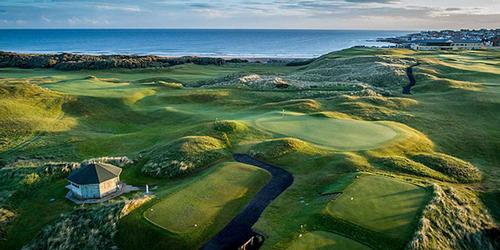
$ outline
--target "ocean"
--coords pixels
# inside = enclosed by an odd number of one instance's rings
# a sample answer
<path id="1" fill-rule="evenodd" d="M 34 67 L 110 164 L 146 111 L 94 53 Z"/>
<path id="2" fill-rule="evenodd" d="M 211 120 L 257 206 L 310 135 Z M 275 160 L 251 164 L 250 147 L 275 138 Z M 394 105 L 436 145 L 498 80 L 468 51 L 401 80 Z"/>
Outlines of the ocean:
<path id="1" fill-rule="evenodd" d="M 23 53 L 58 53 L 62 52 L 86 54 L 116 54 L 139 55 L 185 56 L 233 57 L 256 58 L 309 58 L 316 57 L 329 52 L 343 49 L 358 45 L 373 46 L 385 46 L 390 44 L 374 41 L 378 38 L 394 37 L 410 33 L 405 31 L 341 30 L 228 30 L 206 29 L 20 29 L 16 30 L 6 29 L 0 29 L 0 51 L 5 51 Z"/>

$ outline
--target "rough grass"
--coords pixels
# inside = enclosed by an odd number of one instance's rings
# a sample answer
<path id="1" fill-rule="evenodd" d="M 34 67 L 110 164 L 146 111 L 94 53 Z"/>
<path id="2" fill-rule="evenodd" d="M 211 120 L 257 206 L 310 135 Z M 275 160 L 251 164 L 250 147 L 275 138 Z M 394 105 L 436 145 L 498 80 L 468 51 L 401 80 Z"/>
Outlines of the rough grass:
<path id="1" fill-rule="evenodd" d="M 217 131 L 221 133 L 231 134 L 246 133 L 249 129 L 249 127 L 244 123 L 240 121 L 230 120 L 218 120 L 220 121 L 215 121 L 213 124 L 213 130 Z"/>
<path id="2" fill-rule="evenodd" d="M 288 249 L 296 250 L 313 249 L 339 249 L 366 250 L 370 249 L 370 248 L 353 240 L 346 237 L 341 236 L 337 234 L 321 231 L 313 231 L 302 234 L 290 245 Z"/>
<path id="3" fill-rule="evenodd" d="M 319 150 L 305 142 L 298 139 L 292 138 L 281 138 L 279 139 L 273 139 L 262 142 L 255 145 L 251 147 L 249 151 L 250 155 L 258 158 L 267 159 L 271 159 L 285 156 L 285 155 L 293 153 L 312 154 L 318 152 Z"/>
<path id="4" fill-rule="evenodd" d="M 159 177 L 174 177 L 188 174 L 197 169 L 205 167 L 214 162 L 227 156 L 226 145 L 221 141 L 212 137 L 206 136 L 188 136 L 174 141 L 165 145 L 159 146 L 154 149 L 145 156 L 148 160 L 142 168 L 142 172 L 147 175 Z"/>
<path id="5" fill-rule="evenodd" d="M 117 224 L 118 220 L 148 200 L 148 197 L 131 200 L 116 202 L 109 204 L 77 208 L 71 212 L 63 215 L 54 223 L 43 228 L 41 231 L 30 243 L 23 247 L 24 250 L 37 249 L 111 249 L 117 248 L 114 239 L 117 229 Z"/>
<path id="6" fill-rule="evenodd" d="M 238 212 L 259 189 L 270 179 L 270 175 L 266 172 L 255 167 L 239 163 L 229 162 L 215 166 L 212 170 L 201 176 L 189 186 L 167 196 L 162 198 L 160 202 L 147 209 L 144 215 L 147 220 L 160 227 L 186 240 L 186 244 L 198 247 L 216 233 L 235 216 Z"/>
<path id="7" fill-rule="evenodd" d="M 428 194 L 426 190 L 417 186 L 386 177 L 370 175 L 363 175 L 356 182 L 348 186 L 339 198 L 330 202 L 326 209 L 326 213 L 334 217 L 351 222 L 371 230 L 382 233 L 388 237 L 393 238 L 399 241 L 403 242 L 410 237 L 418 220 L 419 212 L 425 205 Z"/>
<path id="8" fill-rule="evenodd" d="M 416 231 L 411 242 L 407 245 L 407 249 L 498 249 L 500 246 L 498 239 L 498 229 L 490 216 L 474 194 L 469 191 L 442 186 L 434 185 L 434 197 L 425 208 L 417 230 Z"/>
<path id="9" fill-rule="evenodd" d="M 425 165 L 433 169 L 449 176 L 457 181 L 467 183 L 481 181 L 481 172 L 470 163 L 454 157 L 445 154 L 439 153 L 435 153 L 431 154 L 427 153 L 421 153 L 413 156 L 412 155 L 412 159 Z"/>
<path id="10" fill-rule="evenodd" d="M 310 99 L 297 99 L 293 100 L 288 100 L 284 101 L 267 103 L 261 106 L 264 108 L 269 109 L 269 108 L 274 109 L 292 111 L 305 112 L 312 111 L 316 111 L 320 109 L 321 105 L 318 101 Z"/>
<path id="11" fill-rule="evenodd" d="M 65 101 L 65 97 L 52 91 L 47 90 L 33 84 L 18 80 L 0 80 L 0 128 L 0 152 L 4 151 L 34 136 L 38 133 L 47 132 L 56 132 L 68 130 L 75 126 L 76 122 L 73 118 L 64 117 L 64 113 L 62 110 L 62 106 Z"/>
<path id="12" fill-rule="evenodd" d="M 452 180 L 447 176 L 439 172 L 420 163 L 414 161 L 402 156 L 388 156 L 384 157 L 378 158 L 374 161 L 379 163 L 382 169 L 393 172 L 401 173 L 418 176 L 434 178 L 434 179 L 446 181 Z"/>
<path id="13" fill-rule="evenodd" d="M 0 207 L 0 240 L 5 240 L 5 233 L 7 224 L 12 221 L 15 217 L 15 213 L 5 208 Z"/>

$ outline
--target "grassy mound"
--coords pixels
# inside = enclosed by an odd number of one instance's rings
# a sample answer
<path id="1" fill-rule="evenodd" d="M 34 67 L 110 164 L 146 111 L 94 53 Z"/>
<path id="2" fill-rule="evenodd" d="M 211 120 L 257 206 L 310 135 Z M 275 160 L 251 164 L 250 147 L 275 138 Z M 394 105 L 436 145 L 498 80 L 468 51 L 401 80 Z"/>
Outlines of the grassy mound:
<path id="1" fill-rule="evenodd" d="M 213 130 L 217 131 L 217 132 L 229 134 L 243 133 L 249 130 L 249 127 L 244 123 L 240 121 L 232 120 L 221 120 L 213 123 Z"/>
<path id="2" fill-rule="evenodd" d="M 148 160 L 142 169 L 142 172 L 147 175 L 158 177 L 174 177 L 188 174 L 199 168 L 205 167 L 211 163 L 224 157 L 227 155 L 226 149 L 226 145 L 221 141 L 212 137 L 206 136 L 187 136 L 165 145 L 159 146 L 145 156 Z"/>
<path id="3" fill-rule="evenodd" d="M 159 81 L 156 83 L 160 86 L 171 89 L 182 89 L 184 87 L 182 83 L 172 82 Z"/>
<path id="4" fill-rule="evenodd" d="M 299 238 L 295 239 L 288 249 L 296 250 L 311 249 L 343 249 L 362 250 L 366 250 L 370 249 L 370 248 L 351 239 L 333 233 L 322 231 L 313 231 L 307 233 L 303 235 Z"/>
<path id="5" fill-rule="evenodd" d="M 451 179 L 441 173 L 422 164 L 401 156 L 388 156 L 386 157 L 382 157 L 375 160 L 376 162 L 380 163 L 382 168 L 385 170 L 402 173 L 419 176 L 429 177 L 440 180 L 448 181 Z"/>
<path id="6" fill-rule="evenodd" d="M 233 162 L 218 164 L 208 172 L 197 178 L 187 186 L 161 199 L 162 200 L 146 210 L 144 216 L 147 220 L 160 227 L 183 238 L 192 247 L 184 247 L 188 249 L 199 248 L 201 243 L 206 241 L 224 227 L 241 209 L 256 192 L 269 180 L 270 176 L 267 172 L 249 165 Z"/>
<path id="7" fill-rule="evenodd" d="M 323 111 L 325 112 L 320 112 L 309 114 L 310 115 L 316 117 L 328 118 L 337 119 L 353 119 L 353 117 L 347 114 L 339 112 L 331 111 Z"/>
<path id="8" fill-rule="evenodd" d="M 412 155 L 412 159 L 425 165 L 435 170 L 445 174 L 457 180 L 457 181 L 467 183 L 481 181 L 481 174 L 479 170 L 470 163 L 454 157 L 445 154 L 439 153 L 421 153 L 413 156 Z"/>
<path id="9" fill-rule="evenodd" d="M 417 216 L 420 210 L 425 204 L 428 192 L 423 188 L 391 178 L 372 175 L 364 175 L 357 179 L 357 181 L 347 187 L 339 198 L 330 202 L 326 208 L 326 212 L 333 217 L 354 223 L 370 230 L 381 233 L 390 238 L 403 242 L 410 238 L 417 220 Z"/>
<path id="10" fill-rule="evenodd" d="M 261 106 L 265 108 L 270 108 L 283 110 L 298 111 L 302 112 L 311 111 L 316 111 L 320 109 L 321 105 L 318 101 L 311 99 L 293 99 L 295 100 L 290 100 L 278 102 L 267 103 Z"/>
<path id="11" fill-rule="evenodd" d="M 321 87 L 321 83 L 334 82 L 362 82 L 367 83 L 373 86 L 379 87 L 400 88 L 405 82 L 406 78 L 405 68 L 412 63 L 406 60 L 395 57 L 379 56 L 363 56 L 341 57 L 323 56 L 306 66 L 304 70 L 298 71 L 290 76 L 291 79 L 314 83 Z"/>
<path id="12" fill-rule="evenodd" d="M 273 139 L 262 142 L 255 145 L 251 147 L 250 151 L 250 155 L 260 158 L 267 159 L 271 159 L 281 157 L 289 154 L 298 152 L 304 154 L 308 154 L 313 153 L 317 151 L 314 147 L 305 142 L 298 139 L 292 138 L 281 138 L 279 139 Z"/>
<path id="13" fill-rule="evenodd" d="M 76 124 L 74 120 L 69 118 L 65 118 L 62 110 L 62 106 L 65 101 L 65 97 L 57 93 L 42 88 L 36 85 L 27 83 L 20 80 L 2 80 L 0 83 L 0 128 L 0 152 L 1 152 L 40 132 L 52 132 L 68 130 Z"/>
<path id="14" fill-rule="evenodd" d="M 408 244 L 407 249 L 498 249 L 500 246 L 498 239 L 498 228 L 495 229 L 495 224 L 485 208 L 482 205 L 477 197 L 469 191 L 461 190 L 434 185 L 434 197 L 425 208 L 418 229 L 415 233 L 412 241 Z"/>

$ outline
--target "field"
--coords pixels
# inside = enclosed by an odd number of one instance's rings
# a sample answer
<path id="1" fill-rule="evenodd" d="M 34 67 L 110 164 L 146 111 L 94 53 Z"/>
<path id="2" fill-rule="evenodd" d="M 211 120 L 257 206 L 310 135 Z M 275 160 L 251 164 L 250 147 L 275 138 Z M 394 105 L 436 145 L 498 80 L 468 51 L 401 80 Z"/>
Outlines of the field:
<path id="1" fill-rule="evenodd" d="M 153 224 L 179 236 L 183 238 L 187 238 L 190 243 L 195 245 L 197 241 L 201 243 L 208 239 L 221 229 L 225 224 L 229 222 L 257 191 L 268 181 L 269 177 L 267 173 L 254 167 L 247 165 L 238 163 L 228 162 L 216 166 L 210 171 L 201 176 L 187 187 L 176 192 L 168 195 L 159 202 L 152 206 L 144 213 L 144 217 Z"/>
<path id="2" fill-rule="evenodd" d="M 302 237 L 298 239 L 291 245 L 289 249 L 297 250 L 306 249 L 341 249 L 366 250 L 371 248 L 364 245 L 358 243 L 348 238 L 338 235 L 331 233 L 319 231 L 309 232 Z"/>
<path id="3" fill-rule="evenodd" d="M 388 178 L 379 176 L 363 175 L 356 182 L 350 185 L 345 189 L 340 197 L 330 202 L 327 207 L 327 213 L 335 217 L 357 224 L 374 231 L 383 233 L 391 237 L 405 239 L 409 237 L 414 230 L 417 221 L 419 213 L 423 208 L 429 198 L 429 194 L 425 189 L 413 185 Z"/>
<path id="4" fill-rule="evenodd" d="M 0 211 L 6 215 L 0 219 L 0 249 L 17 249 L 44 239 L 39 232 L 55 225 L 60 218 L 69 218 L 77 206 L 64 199 L 67 172 L 53 164 L 77 162 L 96 157 L 126 156 L 134 162 L 123 167 L 122 181 L 140 187 L 147 185 L 154 189 L 154 198 L 119 220 L 110 235 L 120 249 L 198 248 L 232 219 L 271 177 L 266 173 L 253 167 L 233 162 L 231 154 L 246 153 L 283 168 L 294 176 L 294 183 L 268 206 L 252 229 L 265 236 L 263 249 L 315 248 L 430 249 L 458 245 L 472 249 L 478 241 L 495 246 L 490 233 L 497 231 L 500 178 L 500 130 L 499 51 L 441 52 L 419 52 L 402 49 L 355 48 L 328 54 L 300 67 L 276 63 L 228 63 L 223 66 L 186 64 L 162 69 L 129 69 L 66 71 L 47 69 L 26 69 L 0 68 Z M 410 95 L 401 95 L 401 88 L 408 83 L 404 69 L 417 61 L 422 63 L 414 69 L 417 82 Z M 64 238 L 75 232 L 62 230 L 60 237 Z M 141 192 L 120 198 L 130 199 Z M 86 231 L 78 235 L 92 235 Z M 469 211 L 464 217 L 461 211 Z"/>
<path id="5" fill-rule="evenodd" d="M 323 146 L 335 149 L 349 151 L 370 149 L 378 147 L 388 142 L 399 134 L 392 129 L 380 123 L 345 119 L 338 119 L 315 117 L 297 113 L 282 112 L 265 115 L 257 119 L 256 123 L 258 127 L 271 132 L 297 138 Z"/>

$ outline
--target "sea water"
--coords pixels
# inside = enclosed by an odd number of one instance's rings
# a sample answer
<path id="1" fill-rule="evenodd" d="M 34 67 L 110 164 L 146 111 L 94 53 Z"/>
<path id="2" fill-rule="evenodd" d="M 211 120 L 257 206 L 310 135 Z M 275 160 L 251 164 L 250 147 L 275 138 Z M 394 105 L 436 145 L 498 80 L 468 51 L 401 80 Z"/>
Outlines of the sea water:
<path id="1" fill-rule="evenodd" d="M 409 33 L 404 31 L 348 30 L 234 30 L 212 29 L 20 29 L 16 30 L 8 29 L 0 29 L 0 51 L 6 51 L 24 53 L 58 53 L 62 52 L 88 54 L 117 54 L 140 55 L 181 56 L 239 57 L 252 58 L 307 58 L 316 57 L 326 53 L 354 46 L 387 46 L 387 43 L 376 42 L 377 38 L 395 37 Z"/>

